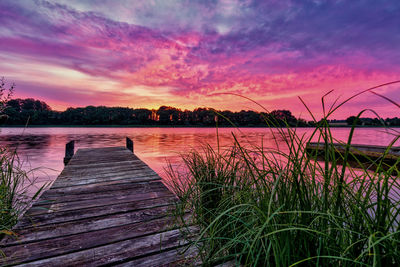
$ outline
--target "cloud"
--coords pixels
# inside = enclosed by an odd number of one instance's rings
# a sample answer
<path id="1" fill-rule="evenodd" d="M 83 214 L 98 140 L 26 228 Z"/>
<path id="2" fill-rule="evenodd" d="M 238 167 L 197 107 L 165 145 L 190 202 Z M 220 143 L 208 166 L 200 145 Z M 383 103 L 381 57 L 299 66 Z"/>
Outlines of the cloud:
<path id="1" fill-rule="evenodd" d="M 108 93 L 113 89 L 116 96 L 124 90 L 134 92 L 135 87 L 140 96 L 150 103 L 150 97 L 167 93 L 169 101 L 180 104 L 193 103 L 202 97 L 223 92 L 230 92 L 255 96 L 272 107 L 272 100 L 303 95 L 319 95 L 335 86 L 339 95 L 366 85 L 372 85 L 399 78 L 400 46 L 400 2 L 396 0 L 387 0 L 380 2 L 372 0 L 346 1 L 321 0 L 317 1 L 272 0 L 268 1 L 235 0 L 179 1 L 156 0 L 152 1 L 104 0 L 91 1 L 85 0 L 35 1 L 0 1 L 0 54 L 6 61 L 0 62 L 1 75 L 17 77 L 26 84 L 40 81 L 41 86 L 48 88 L 54 85 L 54 77 L 63 81 L 74 80 L 75 87 L 54 86 L 60 96 L 66 90 L 71 90 L 79 95 L 82 90 L 104 93 L 104 84 L 112 83 Z M 209 103 L 224 104 L 217 99 L 210 98 Z M 127 95 L 110 98 L 118 102 Z M 129 100 L 134 105 L 140 103 L 138 98 Z M 56 76 L 51 69 L 61 70 Z M 42 68 L 41 75 L 34 67 Z M 39 86 L 35 86 L 35 91 L 40 92 Z"/>

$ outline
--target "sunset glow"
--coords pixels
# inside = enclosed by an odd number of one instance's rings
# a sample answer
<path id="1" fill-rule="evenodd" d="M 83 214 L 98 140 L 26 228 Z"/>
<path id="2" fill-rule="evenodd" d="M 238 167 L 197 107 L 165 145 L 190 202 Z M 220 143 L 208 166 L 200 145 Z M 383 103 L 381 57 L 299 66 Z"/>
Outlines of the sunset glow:
<path id="1" fill-rule="evenodd" d="M 369 87 L 400 79 L 400 0 L 372 1 L 310 0 L 305 1 L 283 0 L 276 1 L 204 0 L 193 1 L 177 0 L 130 1 L 126 0 L 48 0 L 6 0 L 0 2 L 0 76 L 16 84 L 15 97 L 45 100 L 53 109 L 63 110 L 69 107 L 96 105 L 153 108 L 165 105 L 186 109 L 206 107 L 236 111 L 243 109 L 261 110 L 246 99 L 224 93 L 239 94 L 254 99 L 268 109 L 289 109 L 297 116 L 307 117 L 305 108 L 297 97 L 302 98 L 316 114 L 321 115 L 320 98 L 331 89 L 335 90 L 328 98 L 331 104 L 337 97 L 343 99 Z M 365 108 L 375 109 L 382 117 L 399 116 L 399 110 L 391 103 L 368 92 L 346 105 L 333 117 L 345 118 Z M 400 103 L 400 85 L 392 85 L 375 91 Z"/>

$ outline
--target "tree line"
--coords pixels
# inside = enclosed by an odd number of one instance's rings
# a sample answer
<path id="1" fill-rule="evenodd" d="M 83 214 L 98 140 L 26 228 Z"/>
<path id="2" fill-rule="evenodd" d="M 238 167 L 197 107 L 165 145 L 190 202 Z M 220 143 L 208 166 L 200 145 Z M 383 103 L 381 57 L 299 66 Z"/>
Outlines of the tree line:
<path id="1" fill-rule="evenodd" d="M 247 110 L 236 112 L 226 110 L 222 111 L 208 108 L 197 108 L 192 111 L 166 106 L 161 106 L 158 110 L 153 109 L 151 110 L 142 108 L 138 109 L 123 107 L 90 106 L 77 108 L 69 108 L 64 111 L 53 111 L 49 105 L 42 101 L 30 98 L 28 99 L 12 99 L 6 102 L 2 123 L 6 125 L 114 125 L 141 126 L 243 126 L 251 127 L 262 126 L 268 125 L 268 122 L 272 122 L 273 126 L 285 126 L 285 125 L 305 127 L 308 126 L 315 126 L 315 123 L 294 117 L 289 110 L 276 110 L 269 112 L 258 112 Z M 400 119 L 396 118 L 387 119 L 383 121 L 377 119 L 361 118 L 356 125 L 382 125 L 382 122 L 394 126 L 400 126 Z M 334 119 L 333 123 L 342 123 L 352 125 L 355 117 L 350 117 L 346 120 L 338 121 Z"/>

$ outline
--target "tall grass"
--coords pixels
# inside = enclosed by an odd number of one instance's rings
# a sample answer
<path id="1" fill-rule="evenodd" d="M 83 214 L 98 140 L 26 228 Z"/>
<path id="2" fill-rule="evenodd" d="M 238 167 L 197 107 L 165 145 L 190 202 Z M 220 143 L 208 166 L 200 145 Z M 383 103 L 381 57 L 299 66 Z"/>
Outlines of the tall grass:
<path id="1" fill-rule="evenodd" d="M 16 152 L 15 151 L 11 151 L 4 147 L 0 147 L 0 216 L 0 233 L 11 234 L 11 229 L 17 222 L 18 218 L 27 208 L 32 198 L 28 196 L 28 190 L 29 186 L 32 182 L 29 178 L 29 172 L 27 172 L 22 169 L 20 161 Z M 32 197 L 35 199 L 43 187 Z"/>
<path id="2" fill-rule="evenodd" d="M 9 230 L 16 222 L 18 217 L 17 210 L 13 209 L 13 205 L 15 197 L 15 186 L 18 183 L 14 183 L 12 177 L 14 173 L 13 160 L 5 148 L 1 147 L 0 150 L 1 181 L 0 182 L 0 210 L 1 214 L 0 219 L 0 230 L 5 231 Z M 16 179 L 19 179 L 19 174 Z"/>
<path id="3" fill-rule="evenodd" d="M 198 247 L 200 257 L 205 266 L 233 260 L 237 265 L 256 266 L 400 266 L 400 186 L 397 176 L 398 160 L 396 164 L 387 168 L 378 168 L 384 163 L 383 158 L 370 162 L 361 169 L 354 169 L 349 166 L 350 148 L 355 129 L 355 123 L 350 130 L 345 153 L 337 154 L 333 143 L 338 141 L 334 139 L 327 119 L 342 103 L 325 111 L 324 97 L 322 100 L 325 117 L 318 122 L 310 135 L 298 135 L 295 128 L 288 127 L 271 129 L 271 133 L 280 140 L 276 148 L 266 148 L 261 145 L 244 145 L 233 135 L 233 147 L 224 150 L 207 145 L 200 151 L 193 150 L 182 157 L 186 171 L 178 171 L 170 165 L 168 172 L 176 194 L 180 199 L 175 215 L 184 223 L 183 215 L 189 210 L 192 214 L 192 223 L 199 225 L 201 230 L 198 240 L 191 245 Z M 323 161 L 317 160 L 317 153 L 305 154 L 305 146 L 312 139 L 322 142 L 325 151 Z M 387 152 L 399 137 L 397 134 L 389 146 Z M 375 165 L 377 171 L 368 170 L 371 165 Z M 274 125 L 275 121 L 265 121 L 269 126 Z"/>
<path id="4" fill-rule="evenodd" d="M 46 186 L 46 184 L 40 187 L 38 191 L 32 196 L 29 191 L 35 182 L 29 175 L 33 172 L 26 172 L 22 167 L 22 163 L 19 159 L 17 152 L 17 149 L 11 150 L 3 146 L 0 146 L 0 239 L 7 235 L 13 235 L 12 227 L 17 223 L 18 219 L 26 210 L 29 206 L 29 204 L 37 198 Z M 5 82 L 4 78 L 0 78 L 0 119 L 7 119 L 5 115 L 2 114 L 7 107 L 7 102 L 10 100 L 14 90 L 15 85 L 13 83 L 8 90 L 5 86 Z"/>

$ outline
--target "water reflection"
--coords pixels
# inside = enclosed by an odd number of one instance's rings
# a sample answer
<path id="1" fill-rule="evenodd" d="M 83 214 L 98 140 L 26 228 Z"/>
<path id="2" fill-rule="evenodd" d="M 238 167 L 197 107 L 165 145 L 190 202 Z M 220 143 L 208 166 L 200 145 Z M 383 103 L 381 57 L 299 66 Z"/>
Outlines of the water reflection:
<path id="1" fill-rule="evenodd" d="M 48 146 L 50 142 L 51 136 L 50 134 L 38 135 L 22 134 L 20 135 L 0 135 L 0 142 L 3 143 L 3 142 L 9 144 L 10 147 L 15 147 L 22 146 L 19 148 L 23 150 L 38 149 Z"/>
<path id="2" fill-rule="evenodd" d="M 180 160 L 179 154 L 187 152 L 192 148 L 196 149 L 205 143 L 217 147 L 217 134 L 215 128 L 25 128 L 0 128 L 0 144 L 12 147 L 17 147 L 27 169 L 36 168 L 35 174 L 42 181 L 54 180 L 62 169 L 65 145 L 68 141 L 75 140 L 76 149 L 88 147 L 121 146 L 125 145 L 125 136 L 129 137 L 134 141 L 135 153 L 165 179 L 164 169 L 167 160 L 175 164 L 179 164 Z M 259 145 L 263 144 L 264 148 L 273 148 L 282 143 L 282 137 L 276 134 L 278 130 L 265 128 L 241 128 L 240 130 L 229 128 L 218 129 L 220 147 L 232 146 L 232 132 L 242 142 L 254 145 Z M 361 128 L 355 130 L 354 143 L 385 145 L 389 144 L 396 133 L 379 128 Z M 346 140 L 350 129 L 346 128 L 332 128 L 333 136 L 340 140 Z M 314 129 L 306 128 L 299 128 L 298 135 L 309 134 Z"/>

